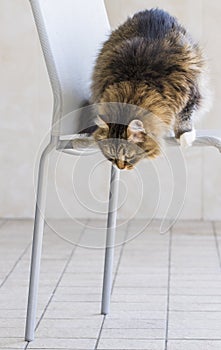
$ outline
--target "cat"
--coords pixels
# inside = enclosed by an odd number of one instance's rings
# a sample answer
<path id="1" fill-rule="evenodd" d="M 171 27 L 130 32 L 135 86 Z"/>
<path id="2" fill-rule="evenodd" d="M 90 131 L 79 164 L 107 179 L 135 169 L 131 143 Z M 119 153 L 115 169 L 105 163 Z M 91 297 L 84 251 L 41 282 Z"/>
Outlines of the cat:
<path id="1" fill-rule="evenodd" d="M 195 139 L 195 133 L 194 124 L 195 114 L 201 110 L 203 105 L 205 87 L 203 82 L 206 74 L 206 62 L 202 51 L 198 44 L 194 42 L 184 27 L 180 25 L 176 19 L 162 9 L 152 9 L 136 13 L 117 29 L 112 32 L 109 38 L 104 44 L 97 58 L 93 71 L 91 89 L 91 104 L 98 104 L 98 115 L 96 119 L 97 128 L 93 135 L 105 157 L 120 169 L 131 169 L 143 158 L 155 158 L 161 154 L 163 137 L 170 129 L 174 130 L 175 136 L 182 146 L 190 146 Z"/>

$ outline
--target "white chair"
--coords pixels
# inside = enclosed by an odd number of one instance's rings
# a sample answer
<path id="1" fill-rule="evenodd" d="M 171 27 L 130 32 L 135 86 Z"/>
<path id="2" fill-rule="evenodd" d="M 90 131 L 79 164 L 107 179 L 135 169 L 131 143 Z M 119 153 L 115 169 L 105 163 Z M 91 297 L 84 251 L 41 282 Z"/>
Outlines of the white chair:
<path id="1" fill-rule="evenodd" d="M 71 112 L 78 110 L 89 96 L 89 84 L 95 58 L 102 43 L 110 32 L 109 24 L 103 0 L 81 0 L 81 2 L 70 0 L 30 0 L 31 5 L 47 67 L 53 92 L 54 102 L 50 142 L 41 155 L 39 167 L 37 193 L 33 240 L 29 291 L 25 339 L 31 342 L 34 338 L 34 334 L 36 315 L 40 265 L 44 223 L 44 216 L 46 199 L 48 156 L 53 149 L 57 149 L 79 155 L 79 151 L 67 148 L 67 135 L 79 133 L 79 126 L 70 118 L 62 118 Z M 114 249 L 114 238 L 116 222 L 116 210 L 118 194 L 118 183 L 119 171 L 113 166 L 111 172 L 109 210 L 107 225 L 107 243 L 106 247 L 102 302 L 101 314 L 107 314 L 109 310 L 110 297 L 112 281 L 112 268 Z"/>
<path id="2" fill-rule="evenodd" d="M 33 240 L 29 291 L 27 315 L 25 340 L 32 341 L 34 337 L 41 254 L 44 225 L 44 216 L 46 199 L 48 156 L 53 149 L 79 155 L 79 149 L 73 150 L 74 140 L 70 144 L 70 140 L 82 139 L 87 140 L 90 147 L 91 138 L 86 135 L 78 135 L 80 127 L 73 119 L 64 117 L 73 111 L 78 111 L 84 101 L 88 99 L 90 78 L 95 58 L 101 43 L 105 40 L 110 29 L 103 0 L 81 0 L 80 3 L 74 0 L 30 0 L 31 5 L 47 67 L 53 92 L 54 102 L 50 142 L 41 155 L 39 167 L 37 193 Z M 118 193 L 119 171 L 112 166 L 111 171 L 109 205 L 108 212 L 106 246 L 103 286 L 101 314 L 108 314 L 109 310 L 112 281 L 112 272 L 114 248 Z M 221 142 L 219 138 L 200 135 L 194 145 L 214 145 L 221 151 Z M 168 142 L 177 145 L 172 137 Z"/>

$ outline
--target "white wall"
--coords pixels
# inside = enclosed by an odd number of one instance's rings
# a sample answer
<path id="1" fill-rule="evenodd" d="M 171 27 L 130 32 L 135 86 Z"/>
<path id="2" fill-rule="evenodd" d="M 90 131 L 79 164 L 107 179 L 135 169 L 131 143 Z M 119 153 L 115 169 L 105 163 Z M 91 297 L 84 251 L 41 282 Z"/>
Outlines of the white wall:
<path id="1" fill-rule="evenodd" d="M 51 117 L 52 95 L 33 19 L 28 1 L 24 0 L 0 0 L 0 90 L 1 101 L 0 106 L 0 137 L 1 141 L 0 156 L 1 160 L 0 187 L 1 198 L 0 205 L 0 217 L 32 217 L 34 213 L 34 177 L 36 160 L 39 156 L 39 146 L 47 133 Z M 141 9 L 159 6 L 168 10 L 179 18 L 189 29 L 195 38 L 199 39 L 205 48 L 209 58 L 211 70 L 211 82 L 214 92 L 214 102 L 212 110 L 199 124 L 199 128 L 221 129 L 221 119 L 219 115 L 221 104 L 220 32 L 221 5 L 218 0 L 177 1 L 173 0 L 156 1 L 150 0 L 106 0 L 110 21 L 114 28 L 131 14 Z M 66 217 L 68 212 L 73 216 L 79 217 L 90 216 L 104 217 L 108 190 L 106 185 L 109 167 L 100 155 L 83 159 L 54 153 L 51 160 L 56 168 L 56 173 L 51 166 L 49 177 L 48 216 Z M 172 177 L 170 169 L 165 159 L 160 159 L 155 162 L 145 162 L 138 167 L 138 172 L 122 173 L 119 215 L 123 218 L 132 217 L 137 209 L 140 217 L 152 216 L 156 210 L 157 217 L 164 215 L 175 183 L 176 187 L 175 194 L 174 215 L 182 205 L 185 189 L 182 168 L 184 164 L 179 149 L 168 151 L 170 163 L 174 166 L 175 182 Z M 185 151 L 185 163 L 187 167 L 187 194 L 182 214 L 183 218 L 199 218 L 219 219 L 221 204 L 221 158 L 216 150 L 195 148 Z"/>
<path id="2" fill-rule="evenodd" d="M 0 106 L 0 140 L 1 145 L 0 152 L 1 163 L 0 184 L 1 201 L 0 208 L 0 217 L 28 217 L 33 216 L 34 202 L 33 179 L 33 165 L 35 157 L 40 141 L 50 124 L 50 118 L 52 98 L 47 76 L 39 45 L 36 31 L 30 9 L 29 1 L 21 0 L 12 0 L 14 1 L 0 0 L 0 65 L 0 97 L 1 101 Z"/>

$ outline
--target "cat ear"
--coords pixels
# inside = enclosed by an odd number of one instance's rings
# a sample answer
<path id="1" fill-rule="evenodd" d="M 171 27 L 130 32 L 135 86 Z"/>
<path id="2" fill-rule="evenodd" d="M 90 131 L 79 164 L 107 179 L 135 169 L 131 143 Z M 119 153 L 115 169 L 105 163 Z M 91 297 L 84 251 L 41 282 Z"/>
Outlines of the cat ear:
<path id="1" fill-rule="evenodd" d="M 95 121 L 96 124 L 99 128 L 104 129 L 109 129 L 109 128 L 106 122 L 98 115 L 97 114 Z"/>
<path id="2" fill-rule="evenodd" d="M 145 139 L 146 132 L 143 125 L 142 121 L 141 121 L 137 119 L 133 119 L 128 126 L 127 131 L 127 137 L 128 141 L 134 142 L 135 143 L 139 143 L 144 141 Z"/>

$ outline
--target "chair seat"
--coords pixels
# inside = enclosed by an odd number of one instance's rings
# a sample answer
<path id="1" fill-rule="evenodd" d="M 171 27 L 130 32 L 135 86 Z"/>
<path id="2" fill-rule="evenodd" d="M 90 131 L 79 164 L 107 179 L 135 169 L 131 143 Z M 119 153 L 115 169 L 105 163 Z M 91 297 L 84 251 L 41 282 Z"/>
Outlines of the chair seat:
<path id="1" fill-rule="evenodd" d="M 88 133 L 81 133 L 83 134 L 61 135 L 59 139 L 57 150 L 70 154 L 75 155 L 90 155 L 95 153 L 99 151 L 98 145 L 94 140 L 92 134 Z M 214 130 L 197 130 L 196 133 L 197 134 L 195 142 L 193 144 L 194 147 L 211 146 L 216 147 L 221 153 L 221 135 L 220 131 Z M 178 142 L 172 134 L 165 138 L 166 145 L 171 146 L 179 146 Z"/>

